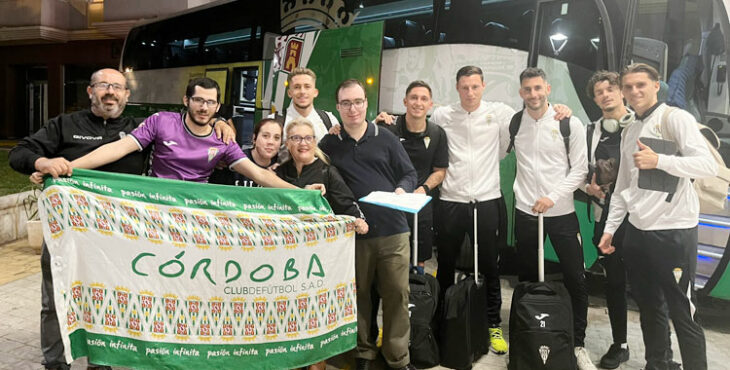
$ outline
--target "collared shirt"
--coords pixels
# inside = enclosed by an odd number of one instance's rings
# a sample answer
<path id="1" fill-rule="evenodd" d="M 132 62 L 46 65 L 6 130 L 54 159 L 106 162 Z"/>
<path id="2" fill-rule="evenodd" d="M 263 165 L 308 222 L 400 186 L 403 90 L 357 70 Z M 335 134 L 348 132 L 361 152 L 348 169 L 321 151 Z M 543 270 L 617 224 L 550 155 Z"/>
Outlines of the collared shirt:
<path id="1" fill-rule="evenodd" d="M 207 182 L 217 163 L 222 160 L 230 167 L 247 158 L 235 140 L 226 145 L 222 140 L 217 138 L 212 130 L 208 135 L 200 136 L 193 134 L 188 128 L 184 121 L 183 115 L 171 112 L 159 112 L 147 118 L 144 123 L 130 134 L 137 144 L 140 151 L 154 143 L 150 171 L 152 176 L 163 178 L 200 182 Z"/>
<path id="2" fill-rule="evenodd" d="M 364 135 L 357 142 L 343 129 L 339 137 L 334 135 L 326 135 L 320 143 L 320 147 L 328 156 L 354 194 L 356 200 L 374 191 L 392 192 L 399 187 L 408 192 L 412 192 L 416 184 L 416 172 L 398 138 L 388 130 L 382 129 L 371 123 L 367 123 L 368 127 Z M 360 207 L 365 216 L 369 226 L 369 232 L 363 236 L 358 235 L 357 238 L 369 238 L 393 235 L 410 231 L 403 212 L 361 202 Z"/>
<path id="3" fill-rule="evenodd" d="M 638 229 L 646 231 L 692 228 L 698 224 L 699 206 L 698 197 L 689 179 L 715 176 L 717 172 L 717 166 L 691 114 L 681 109 L 676 109 L 670 113 L 663 127 L 668 131 L 663 137 L 661 120 L 668 106 L 662 103 L 654 106 L 641 117 L 624 129 L 621 145 L 621 163 L 605 229 L 606 233 L 614 234 L 628 212 L 629 222 Z M 680 155 L 676 156 L 659 154 L 657 168 L 680 178 L 677 188 L 670 202 L 666 202 L 667 193 L 638 188 L 639 169 L 634 165 L 633 154 L 639 151 L 637 141 L 642 137 L 665 139 L 672 138 L 676 142 Z"/>
<path id="4" fill-rule="evenodd" d="M 433 172 L 433 168 L 444 168 L 448 167 L 448 148 L 447 137 L 443 129 L 428 120 L 424 132 L 412 132 L 408 130 L 404 115 L 400 115 L 397 119 L 394 125 L 380 125 L 381 128 L 386 128 L 395 134 L 399 139 L 417 172 L 417 186 L 423 185 Z"/>
<path id="5" fill-rule="evenodd" d="M 570 128 L 569 147 L 570 167 L 558 121 L 554 119 L 556 113 L 550 104 L 547 110 L 538 120 L 533 119 L 526 111 L 523 115 L 519 131 L 515 138 L 515 151 L 517 163 L 516 179 L 514 185 L 516 208 L 523 212 L 534 215 L 532 208 L 537 200 L 547 196 L 555 204 L 543 214 L 547 217 L 560 216 L 574 212 L 573 192 L 584 183 L 588 171 L 585 128 L 578 118 L 570 117 Z M 509 135 L 509 127 L 502 134 Z"/>
<path id="6" fill-rule="evenodd" d="M 449 165 L 442 185 L 440 198 L 447 201 L 465 203 L 475 201 L 480 202 L 499 198 L 501 194 L 500 188 L 499 161 L 504 155 L 509 140 L 508 127 L 515 110 L 503 103 L 481 101 L 479 107 L 473 112 L 468 112 L 458 103 L 435 109 L 431 119 L 438 125 L 443 128 L 448 138 Z M 507 133 L 506 139 L 501 132 L 503 128 Z"/>

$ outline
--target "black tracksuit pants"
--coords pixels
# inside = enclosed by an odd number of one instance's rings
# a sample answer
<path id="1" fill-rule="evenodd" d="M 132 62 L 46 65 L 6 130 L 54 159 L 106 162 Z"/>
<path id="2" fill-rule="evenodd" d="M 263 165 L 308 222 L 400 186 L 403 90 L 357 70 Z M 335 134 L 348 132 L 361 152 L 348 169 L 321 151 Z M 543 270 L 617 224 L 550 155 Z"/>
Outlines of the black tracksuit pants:
<path id="1" fill-rule="evenodd" d="M 559 259 L 565 285 L 571 297 L 574 327 L 574 345 L 583 347 L 587 322 L 588 297 L 585 279 L 585 272 L 583 251 L 580 239 L 578 218 L 574 212 L 566 215 L 551 217 L 544 217 L 544 232 L 550 239 Z M 519 281 L 538 281 L 538 224 L 537 217 L 515 209 L 515 231 L 519 264 Z"/>
<path id="2" fill-rule="evenodd" d="M 43 364 L 47 369 L 67 366 L 64 354 L 64 346 L 61 337 L 59 323 L 56 312 L 52 277 L 50 261 L 50 254 L 44 241 L 42 247 L 41 260 L 42 282 L 41 291 L 42 295 L 41 304 L 41 318 L 40 322 L 41 342 L 41 348 L 44 358 Z"/>
<path id="3" fill-rule="evenodd" d="M 454 282 L 455 264 L 462 244 L 466 235 L 469 235 L 471 241 L 475 241 L 474 232 L 474 207 L 477 211 L 477 234 L 479 272 L 484 276 L 487 289 L 487 319 L 490 327 L 499 327 L 501 322 L 500 312 L 502 303 L 500 282 L 498 270 L 498 261 L 499 253 L 497 239 L 497 232 L 499 224 L 499 215 L 500 199 L 471 203 L 452 202 L 441 199 L 436 206 L 438 266 L 437 278 L 440 286 L 440 293 L 439 302 L 443 302 L 445 292 Z"/>
<path id="4" fill-rule="evenodd" d="M 605 269 L 606 277 L 606 283 L 605 287 L 606 301 L 613 339 L 613 343 L 627 343 L 627 308 L 626 285 L 626 272 L 623 253 L 623 239 L 625 232 L 627 221 L 624 221 L 616 232 L 613 240 L 613 244 L 616 248 L 614 253 L 607 255 L 603 255 L 601 251 L 597 248 L 598 253 L 600 257 L 598 261 Z M 605 223 L 600 222 L 596 222 L 594 229 L 594 238 L 593 243 L 597 246 L 603 233 Z"/>
<path id="5" fill-rule="evenodd" d="M 645 357 L 648 368 L 662 369 L 666 367 L 667 359 L 671 359 L 670 346 L 666 338 L 669 327 L 666 306 L 677 336 L 684 370 L 707 370 L 706 346 L 703 328 L 695 321 L 696 301 L 694 294 L 694 286 L 697 258 L 697 228 L 643 231 L 628 223 L 623 243 L 625 260 L 631 292 L 640 310 L 640 319 L 645 347 Z"/>

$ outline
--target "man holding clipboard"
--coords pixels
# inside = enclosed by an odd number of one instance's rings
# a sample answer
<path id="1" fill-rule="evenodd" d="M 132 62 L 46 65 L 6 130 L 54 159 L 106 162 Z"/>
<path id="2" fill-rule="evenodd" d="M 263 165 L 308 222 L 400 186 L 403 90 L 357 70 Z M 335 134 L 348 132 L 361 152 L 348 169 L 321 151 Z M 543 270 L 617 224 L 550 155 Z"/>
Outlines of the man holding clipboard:
<path id="1" fill-rule="evenodd" d="M 367 370 L 379 351 L 375 339 L 370 334 L 372 311 L 379 309 L 371 303 L 371 286 L 375 283 L 383 304 L 383 339 L 382 354 L 390 368 L 412 370 L 408 347 L 410 328 L 408 307 L 409 229 L 403 212 L 370 204 L 360 204 L 370 228 L 368 234 L 356 236 L 356 267 L 358 333 L 356 353 L 357 369 Z M 328 134 L 320 142 L 320 147 L 330 158 L 357 199 L 376 191 L 393 192 L 400 194 L 413 192 L 416 184 L 416 172 L 398 138 L 388 130 L 366 121 L 367 101 L 363 85 L 357 80 L 351 79 L 342 82 L 336 90 L 337 106 L 343 125 L 339 135 Z"/>

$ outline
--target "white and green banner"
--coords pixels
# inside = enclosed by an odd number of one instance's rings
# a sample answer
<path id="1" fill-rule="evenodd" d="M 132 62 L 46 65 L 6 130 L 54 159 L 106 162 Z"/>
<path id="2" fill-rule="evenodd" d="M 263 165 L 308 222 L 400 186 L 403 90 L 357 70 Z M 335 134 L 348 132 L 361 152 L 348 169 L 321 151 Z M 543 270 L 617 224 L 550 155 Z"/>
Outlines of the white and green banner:
<path id="1" fill-rule="evenodd" d="M 143 368 L 294 368 L 314 363 L 353 348 L 356 342 L 356 295 L 354 269 L 354 218 L 333 215 L 326 201 L 316 191 L 229 187 L 75 169 L 72 178 L 48 179 L 39 206 L 44 226 L 44 236 L 51 254 L 55 301 L 68 361 L 85 356 L 95 364 Z"/>

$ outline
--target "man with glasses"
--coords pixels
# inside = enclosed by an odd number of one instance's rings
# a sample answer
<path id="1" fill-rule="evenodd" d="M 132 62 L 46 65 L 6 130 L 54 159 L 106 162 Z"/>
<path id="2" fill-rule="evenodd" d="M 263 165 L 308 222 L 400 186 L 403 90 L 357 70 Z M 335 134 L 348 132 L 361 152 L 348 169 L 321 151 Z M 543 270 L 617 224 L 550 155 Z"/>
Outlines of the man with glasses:
<path id="1" fill-rule="evenodd" d="M 91 103 L 91 108 L 68 114 L 62 114 L 50 120 L 37 132 L 21 140 L 15 148 L 10 152 L 9 163 L 12 168 L 21 173 L 30 174 L 35 171 L 56 176 L 67 174 L 71 171 L 70 161 L 87 153 L 106 143 L 118 140 L 138 126 L 134 119 L 120 116 L 124 109 L 130 93 L 127 87 L 127 81 L 121 73 L 112 69 L 102 69 L 93 73 L 87 90 Z M 70 369 L 64 357 L 64 349 L 55 307 L 53 285 L 50 264 L 50 255 L 44 242 L 41 257 L 42 282 L 41 291 L 42 295 L 41 324 L 41 348 L 44 358 L 43 365 L 48 369 Z M 104 171 L 134 174 L 139 174 L 143 172 L 146 153 L 137 151 L 101 168 Z M 90 363 L 89 368 L 98 368 Z"/>
<path id="2" fill-rule="evenodd" d="M 137 127 L 135 120 L 129 117 L 120 117 L 130 94 L 124 74 L 112 69 L 101 69 L 91 75 L 90 84 L 87 89 L 91 104 L 91 108 L 68 114 L 62 114 L 50 120 L 37 132 L 21 140 L 15 148 L 10 152 L 9 163 L 12 168 L 21 173 L 30 174 L 36 171 L 54 176 L 70 174 L 71 168 L 70 161 L 80 157 L 107 143 L 115 141 L 125 136 Z M 53 286 L 50 265 L 50 255 L 44 243 L 41 258 L 42 277 L 41 346 L 44 358 L 44 366 L 48 369 L 69 369 L 69 365 L 65 362 L 64 349 L 60 334 L 53 295 Z M 103 171 L 134 174 L 143 174 L 146 152 L 134 152 L 98 169 Z"/>
<path id="3" fill-rule="evenodd" d="M 371 304 L 371 288 L 374 282 L 382 299 L 383 311 L 383 340 L 382 353 L 388 365 L 393 368 L 414 369 L 410 363 L 408 347 L 410 329 L 408 305 L 409 230 L 405 215 L 399 211 L 362 203 L 360 207 L 369 225 L 369 233 L 356 236 L 356 271 L 358 318 L 358 333 L 356 353 L 357 369 L 368 369 L 371 361 L 376 358 L 378 351 L 375 338 L 371 335 L 371 311 L 378 309 Z M 342 82 L 336 90 L 337 106 L 343 125 L 340 135 L 328 134 L 321 140 L 320 147 L 330 158 L 357 199 L 375 191 L 393 192 L 400 194 L 413 191 L 416 183 L 416 172 L 398 138 L 390 132 L 366 121 L 367 101 L 364 87 L 359 81 L 352 79 Z"/>
<path id="4" fill-rule="evenodd" d="M 236 142 L 225 143 L 213 135 L 213 129 L 209 123 L 214 117 L 219 108 L 220 89 L 216 81 L 209 78 L 196 78 L 189 82 L 182 103 L 188 108 L 185 113 L 161 112 L 148 117 L 143 124 L 121 140 L 102 146 L 91 153 L 72 162 L 72 167 L 85 168 L 97 168 L 135 151 L 141 151 L 154 142 L 150 172 L 152 176 L 164 178 L 198 182 L 206 182 L 219 160 L 228 163 L 229 168 L 267 187 L 296 188 L 277 177 L 273 172 L 260 168 L 246 157 Z"/>

